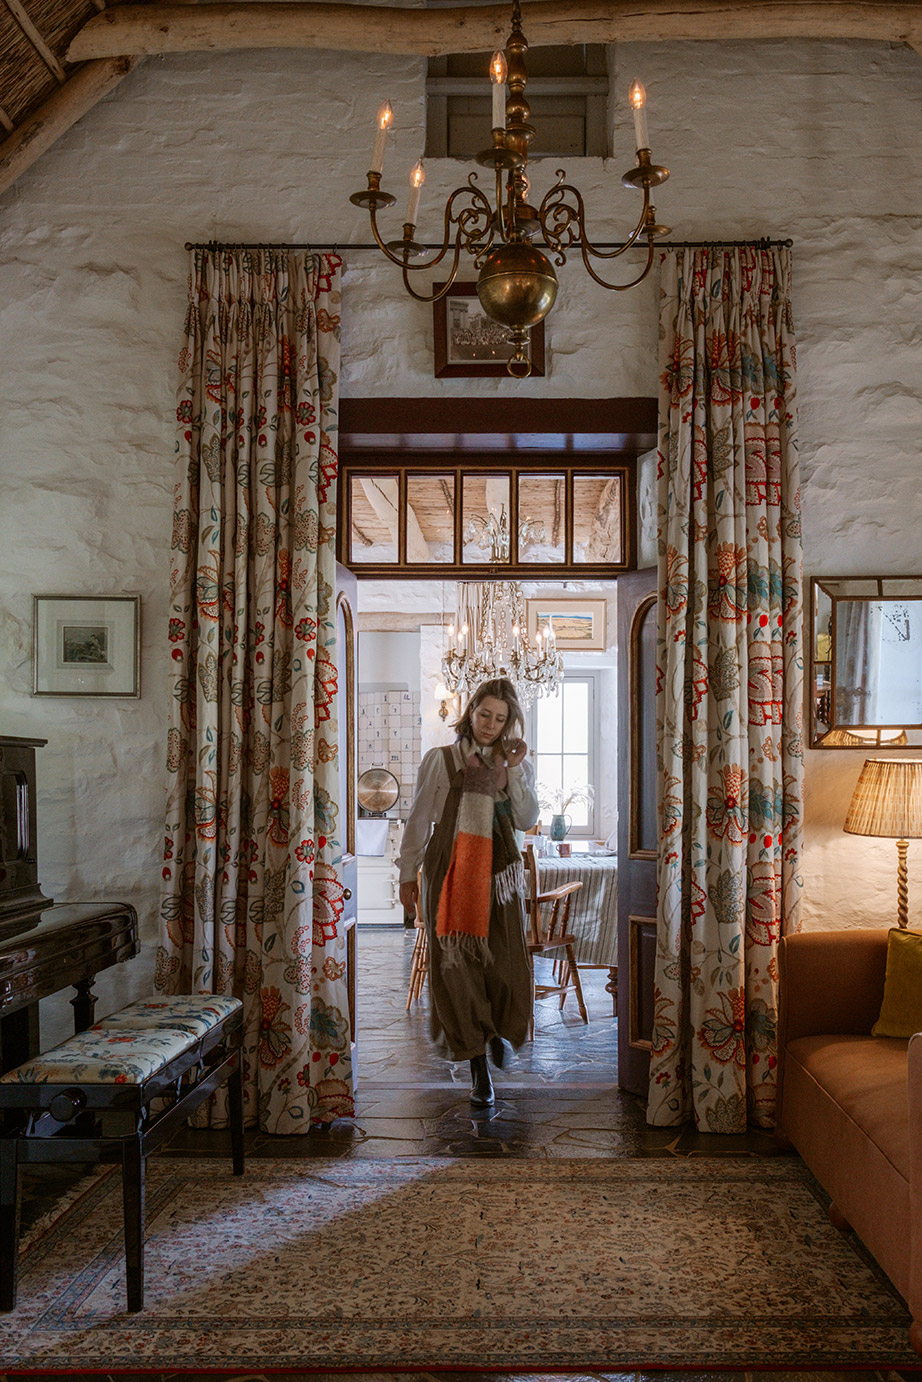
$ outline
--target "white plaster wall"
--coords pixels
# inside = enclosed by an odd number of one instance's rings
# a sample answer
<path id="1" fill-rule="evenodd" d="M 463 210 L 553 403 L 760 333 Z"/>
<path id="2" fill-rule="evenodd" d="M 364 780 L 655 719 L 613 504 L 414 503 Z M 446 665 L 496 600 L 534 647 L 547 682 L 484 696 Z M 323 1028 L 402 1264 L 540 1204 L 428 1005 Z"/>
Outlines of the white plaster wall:
<path id="1" fill-rule="evenodd" d="M 443 626 L 436 624 L 425 624 L 420 629 L 419 683 L 421 711 L 421 751 L 423 755 L 432 748 L 455 743 L 456 733 L 452 726 L 460 711 L 461 703 L 458 698 L 449 698 L 447 703 L 448 713 L 445 719 L 441 718 L 440 711 L 442 702 L 434 696 L 436 689 L 442 682 L 441 664 L 446 640 Z"/>
<path id="2" fill-rule="evenodd" d="M 369 689 L 381 686 L 398 686 L 408 689 L 415 689 L 415 670 L 419 653 L 419 634 L 414 632 L 388 632 L 366 631 L 360 633 L 358 639 L 358 681 L 360 689 Z"/>
<path id="3" fill-rule="evenodd" d="M 549 374 L 533 381 L 435 381 L 431 373 L 431 310 L 406 298 L 396 275 L 373 254 L 346 248 L 370 233 L 347 195 L 364 182 L 376 104 L 386 94 L 398 115 L 385 178 L 397 191 L 422 144 L 423 69 L 418 59 L 303 52 L 173 56 L 145 62 L 0 198 L 0 668 L 1 730 L 49 737 L 40 757 L 41 871 L 46 890 L 58 897 L 117 895 L 135 900 L 142 917 L 145 957 L 99 984 L 105 1002 L 147 986 L 156 927 L 166 686 L 162 664 L 171 488 L 173 381 L 185 300 L 187 239 L 305 240 L 344 247 L 342 391 L 354 395 L 507 394 L 546 397 L 653 394 L 657 377 L 656 281 L 624 294 L 605 294 L 576 266 L 562 270 L 560 300 L 548 324 Z M 922 427 L 920 276 L 922 241 L 922 59 L 899 44 L 778 42 L 633 45 L 612 52 L 619 97 L 637 72 L 647 84 L 654 152 L 673 172 L 657 197 L 658 214 L 684 239 L 788 234 L 795 242 L 794 304 L 799 341 L 800 426 L 807 572 L 833 574 L 915 571 L 922 514 L 917 454 Z M 31 597 L 34 592 L 97 593 L 139 591 L 143 598 L 142 699 L 112 703 L 29 698 Z M 840 827 L 862 755 L 831 751 L 808 754 L 806 924 L 859 925 L 891 916 L 890 846 L 843 836 Z M 570 160 L 567 170 L 584 192 L 598 239 L 625 230 L 637 201 L 619 185 L 631 157 L 628 112 L 621 102 L 612 161 Z M 430 163 L 419 231 L 436 234 L 436 208 L 468 168 Z M 554 161 L 533 171 L 538 192 L 551 180 Z"/>

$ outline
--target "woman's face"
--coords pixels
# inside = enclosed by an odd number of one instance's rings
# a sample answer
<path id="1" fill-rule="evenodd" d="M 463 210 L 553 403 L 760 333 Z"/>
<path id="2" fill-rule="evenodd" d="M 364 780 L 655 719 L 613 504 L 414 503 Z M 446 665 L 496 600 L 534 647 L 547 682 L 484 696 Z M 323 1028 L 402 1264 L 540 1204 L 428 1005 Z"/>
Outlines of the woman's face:
<path id="1" fill-rule="evenodd" d="M 478 745 L 486 746 L 495 743 L 504 730 L 509 718 L 508 706 L 504 700 L 487 695 L 471 713 L 471 721 L 474 739 Z"/>

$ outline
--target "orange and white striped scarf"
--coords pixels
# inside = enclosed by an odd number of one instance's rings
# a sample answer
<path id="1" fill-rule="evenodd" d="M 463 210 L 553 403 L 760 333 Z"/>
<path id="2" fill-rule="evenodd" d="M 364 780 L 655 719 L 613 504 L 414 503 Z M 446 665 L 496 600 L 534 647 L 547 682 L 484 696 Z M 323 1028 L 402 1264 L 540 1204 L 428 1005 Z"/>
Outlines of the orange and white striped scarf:
<path id="1" fill-rule="evenodd" d="M 452 851 L 439 899 L 436 923 L 436 934 L 445 953 L 462 950 L 478 955 L 485 961 L 489 958 L 488 940 L 492 899 L 504 904 L 524 892 L 524 873 L 508 800 L 498 800 L 500 770 L 487 764 L 475 751 L 466 765 L 456 821 Z"/>

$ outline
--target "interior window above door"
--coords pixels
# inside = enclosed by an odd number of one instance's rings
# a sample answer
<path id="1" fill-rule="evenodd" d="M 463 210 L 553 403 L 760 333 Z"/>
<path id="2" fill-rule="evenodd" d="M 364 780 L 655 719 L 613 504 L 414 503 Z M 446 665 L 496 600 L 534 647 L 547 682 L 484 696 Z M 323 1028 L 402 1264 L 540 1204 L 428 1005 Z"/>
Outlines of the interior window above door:
<path id="1" fill-rule="evenodd" d="M 571 454 L 535 453 L 516 456 L 514 464 L 498 466 L 496 455 L 465 455 L 463 463 L 449 464 L 445 455 L 425 459 L 405 453 L 342 460 L 338 541 L 340 560 L 362 576 L 420 577 L 438 566 L 440 575 L 534 575 L 539 566 L 578 567 L 581 575 L 612 576 L 633 566 L 629 524 L 632 464 L 596 451 L 590 463 Z"/>

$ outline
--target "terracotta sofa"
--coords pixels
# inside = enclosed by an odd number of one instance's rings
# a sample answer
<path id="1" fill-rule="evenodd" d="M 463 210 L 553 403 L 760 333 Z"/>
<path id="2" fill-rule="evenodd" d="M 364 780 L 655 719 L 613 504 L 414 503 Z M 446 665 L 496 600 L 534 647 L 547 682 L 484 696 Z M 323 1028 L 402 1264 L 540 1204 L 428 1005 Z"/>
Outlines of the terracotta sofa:
<path id="1" fill-rule="evenodd" d="M 833 1201 L 829 1216 L 837 1226 L 853 1228 L 908 1303 L 913 1319 L 910 1335 L 914 1349 L 922 1354 L 922 1032 L 907 1040 L 870 1036 L 883 996 L 888 933 L 885 928 L 801 933 L 784 939 L 780 947 L 779 1090 L 777 1123 L 780 1136 L 791 1142 Z"/>

